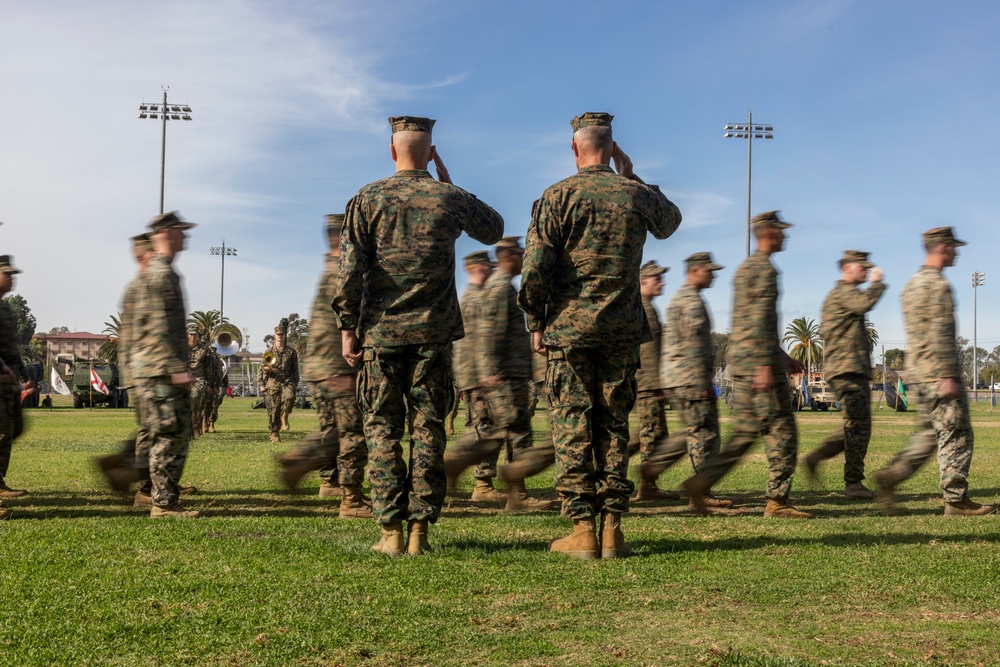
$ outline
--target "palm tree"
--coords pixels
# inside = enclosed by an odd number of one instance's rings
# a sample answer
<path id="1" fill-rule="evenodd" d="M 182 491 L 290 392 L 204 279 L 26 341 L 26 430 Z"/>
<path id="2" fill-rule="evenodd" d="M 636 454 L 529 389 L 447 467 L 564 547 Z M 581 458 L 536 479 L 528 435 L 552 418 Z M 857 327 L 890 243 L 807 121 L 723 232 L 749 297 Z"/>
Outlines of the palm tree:
<path id="1" fill-rule="evenodd" d="M 212 332 L 219 324 L 230 321 L 228 317 L 222 317 L 220 322 L 220 314 L 219 310 L 212 310 L 208 311 L 194 311 L 188 317 L 187 324 L 196 324 L 203 332 L 203 337 L 210 336 Z"/>
<path id="2" fill-rule="evenodd" d="M 871 321 L 866 320 L 865 325 L 865 333 L 868 344 L 869 353 L 870 352 L 875 349 L 879 339 L 879 335 L 874 325 Z"/>
<path id="3" fill-rule="evenodd" d="M 810 366 L 822 358 L 823 350 L 823 343 L 820 337 L 818 325 L 815 320 L 802 317 L 794 319 L 787 327 L 782 343 L 790 344 L 789 351 L 789 356 L 799 361 L 808 363 Z"/>
<path id="4" fill-rule="evenodd" d="M 122 314 L 120 310 L 117 314 L 111 316 L 111 321 L 104 323 L 105 327 L 102 333 L 108 334 L 109 338 L 101 346 L 98 351 L 99 357 L 111 363 L 116 363 L 118 355 L 118 340 L 120 335 Z"/>

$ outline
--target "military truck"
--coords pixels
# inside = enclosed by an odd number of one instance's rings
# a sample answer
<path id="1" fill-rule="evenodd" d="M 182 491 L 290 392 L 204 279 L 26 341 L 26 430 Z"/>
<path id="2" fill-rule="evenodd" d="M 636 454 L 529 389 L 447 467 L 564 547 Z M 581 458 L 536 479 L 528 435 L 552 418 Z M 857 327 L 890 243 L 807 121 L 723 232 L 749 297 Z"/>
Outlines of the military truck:
<path id="1" fill-rule="evenodd" d="M 837 397 L 826 381 L 822 380 L 818 380 L 808 384 L 808 388 L 810 399 L 810 406 L 813 411 L 826 411 L 831 408 L 837 407 Z"/>
<path id="2" fill-rule="evenodd" d="M 74 408 L 80 409 L 94 405 L 106 405 L 112 408 L 124 407 L 127 403 L 127 399 L 123 398 L 124 391 L 119 389 L 119 378 L 117 365 L 100 360 L 75 359 L 72 366 L 72 379 L 71 386 L 74 404 Z M 109 393 L 106 395 L 91 387 L 91 367 L 96 372 L 98 376 L 104 383 Z"/>

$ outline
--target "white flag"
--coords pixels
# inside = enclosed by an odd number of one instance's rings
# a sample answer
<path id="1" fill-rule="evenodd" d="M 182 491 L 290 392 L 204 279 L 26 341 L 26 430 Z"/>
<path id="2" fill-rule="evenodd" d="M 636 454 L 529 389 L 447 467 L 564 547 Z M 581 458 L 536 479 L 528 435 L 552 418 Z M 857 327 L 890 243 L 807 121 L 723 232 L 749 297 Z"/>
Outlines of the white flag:
<path id="1" fill-rule="evenodd" d="M 51 370 L 51 374 L 50 383 L 53 391 L 61 395 L 70 395 L 71 391 L 59 375 L 54 366 Z"/>

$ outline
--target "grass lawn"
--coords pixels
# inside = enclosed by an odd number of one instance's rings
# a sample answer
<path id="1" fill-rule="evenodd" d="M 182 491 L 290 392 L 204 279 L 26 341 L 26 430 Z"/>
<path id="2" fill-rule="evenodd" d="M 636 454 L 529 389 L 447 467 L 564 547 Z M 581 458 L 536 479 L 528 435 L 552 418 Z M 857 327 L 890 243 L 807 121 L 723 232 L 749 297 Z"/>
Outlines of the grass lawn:
<path id="1" fill-rule="evenodd" d="M 15 517 L 0 525 L 0 665 L 367 665 L 374 666 L 443 665 L 953 665 L 1000 664 L 1000 516 L 944 519 L 934 460 L 901 488 L 901 514 L 882 517 L 871 504 L 843 500 L 842 458 L 829 462 L 816 489 L 797 476 L 792 501 L 817 515 L 814 521 L 765 520 L 762 515 L 766 465 L 761 444 L 715 491 L 736 501 L 733 511 L 707 518 L 695 517 L 682 503 L 636 504 L 622 523 L 636 556 L 625 560 L 580 562 L 547 552 L 547 542 L 570 531 L 570 522 L 554 514 L 508 515 L 469 502 L 470 479 L 464 497 L 450 499 L 430 538 L 437 551 L 422 558 L 389 559 L 368 551 L 380 533 L 374 522 L 337 519 L 338 502 L 317 499 L 315 475 L 307 477 L 304 496 L 282 494 L 271 458 L 316 425 L 312 411 L 293 412 L 291 437 L 278 444 L 267 443 L 266 415 L 247 399 L 226 400 L 216 432 L 194 442 L 184 480 L 202 490 L 186 502 L 205 516 L 195 521 L 153 521 L 105 488 L 91 462 L 132 432 L 134 416 L 126 410 L 74 410 L 61 399 L 53 411 L 29 410 L 27 431 L 15 444 L 8 482 L 32 495 L 6 502 Z M 971 497 L 982 502 L 1000 501 L 1000 411 L 974 405 L 976 438 Z M 881 466 L 899 449 L 913 428 L 916 415 L 877 411 L 868 470 Z M 801 450 L 808 451 L 841 420 L 839 414 L 800 413 Z M 528 483 L 541 496 L 554 497 L 552 471 Z M 686 463 L 665 474 L 660 484 L 674 488 L 690 471 Z M 544 431 L 548 414 L 541 411 L 534 426 Z"/>

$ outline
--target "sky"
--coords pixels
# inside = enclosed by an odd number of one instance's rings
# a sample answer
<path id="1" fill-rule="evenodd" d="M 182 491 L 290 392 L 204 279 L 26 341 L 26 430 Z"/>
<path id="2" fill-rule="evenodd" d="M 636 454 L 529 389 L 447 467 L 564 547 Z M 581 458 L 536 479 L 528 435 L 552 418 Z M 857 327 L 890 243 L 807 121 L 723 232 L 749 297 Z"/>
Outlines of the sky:
<path id="1" fill-rule="evenodd" d="M 219 309 L 222 265 L 212 246 L 237 248 L 225 263 L 224 314 L 248 334 L 251 351 L 263 351 L 263 337 L 291 311 L 308 317 L 324 254 L 324 214 L 341 212 L 358 188 L 391 174 L 389 115 L 436 117 L 434 140 L 455 184 L 476 194 L 505 217 L 507 235 L 525 234 L 532 204 L 548 186 L 574 173 L 569 119 L 588 110 L 613 112 L 615 138 L 646 182 L 658 184 L 683 213 L 682 226 L 667 240 L 648 239 L 644 257 L 671 267 L 660 311 L 683 280 L 683 259 L 705 249 L 726 267 L 706 295 L 718 331 L 729 330 L 732 273 L 745 257 L 747 142 L 723 137 L 723 125 L 748 119 L 774 126 L 774 140 L 753 142 L 753 212 L 777 209 L 793 224 L 785 251 L 773 259 L 782 274 L 781 328 L 797 316 L 818 319 L 821 302 L 839 275 L 836 263 L 845 249 L 869 250 L 890 288 L 870 315 L 887 349 L 906 345 L 898 294 L 922 261 L 921 232 L 949 224 L 968 244 L 947 276 L 955 287 L 960 335 L 973 339 L 973 271 L 985 272 L 985 285 L 976 291 L 978 346 L 990 350 L 1000 345 L 999 278 L 988 258 L 996 255 L 1000 88 L 1000 4 L 993 2 L 771 0 L 767 1 L 547 2 L 373 2 L 229 0 L 151 3 L 0 0 L 0 247 L 22 270 L 15 291 L 26 298 L 42 333 L 56 327 L 100 333 L 134 272 L 128 241 L 159 212 L 161 123 L 137 118 L 139 103 L 163 101 L 191 105 L 193 121 L 167 123 L 165 206 L 198 224 L 175 266 L 183 276 L 189 311 Z M 459 257 L 482 247 L 464 235 L 456 244 Z"/>

